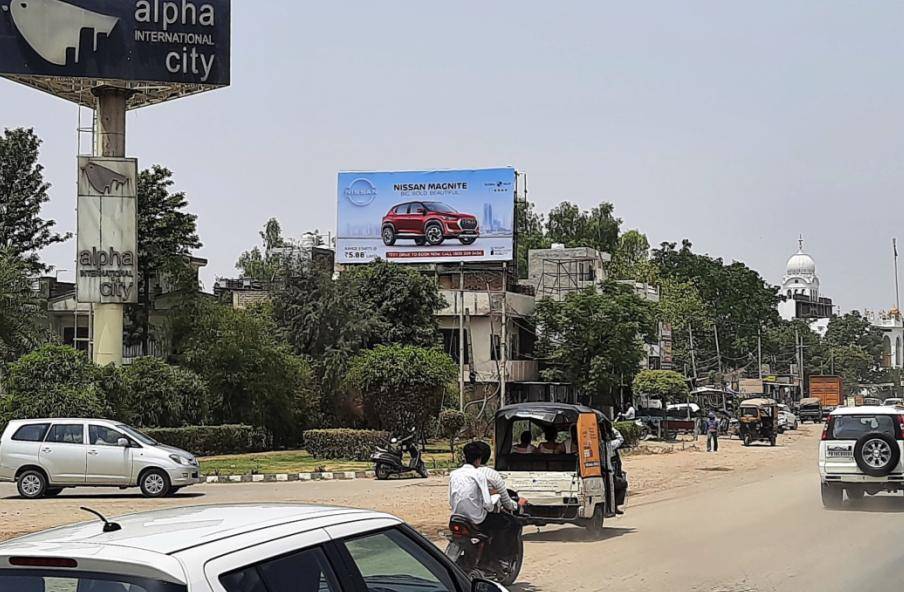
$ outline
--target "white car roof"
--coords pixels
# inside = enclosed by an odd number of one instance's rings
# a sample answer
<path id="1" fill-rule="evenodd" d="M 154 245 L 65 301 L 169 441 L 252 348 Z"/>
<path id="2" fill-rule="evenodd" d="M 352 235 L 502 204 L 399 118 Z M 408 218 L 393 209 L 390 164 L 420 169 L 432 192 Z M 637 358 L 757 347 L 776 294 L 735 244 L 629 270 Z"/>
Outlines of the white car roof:
<path id="1" fill-rule="evenodd" d="M 831 412 L 831 416 L 840 415 L 895 415 L 904 412 L 904 410 L 899 410 L 891 406 L 860 406 L 856 407 L 840 407 Z"/>
<path id="2" fill-rule="evenodd" d="M 227 538 L 273 527 L 295 524 L 299 532 L 303 532 L 305 521 L 317 522 L 314 529 L 360 519 L 389 518 L 396 522 L 401 520 L 386 514 L 358 509 L 311 505 L 261 503 L 257 504 L 208 505 L 187 506 L 136 513 L 107 519 L 120 525 L 120 530 L 106 533 L 102 531 L 103 523 L 97 520 L 55 528 L 17 538 L 0 544 L 0 556 L 15 554 L 17 547 L 44 543 L 127 547 L 167 555 Z"/>

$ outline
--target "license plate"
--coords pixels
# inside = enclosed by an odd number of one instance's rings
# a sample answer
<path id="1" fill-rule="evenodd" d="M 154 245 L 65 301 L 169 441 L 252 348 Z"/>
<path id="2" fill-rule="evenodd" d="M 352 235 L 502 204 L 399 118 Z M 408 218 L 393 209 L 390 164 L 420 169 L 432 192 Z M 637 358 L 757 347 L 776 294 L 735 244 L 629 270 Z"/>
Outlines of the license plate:
<path id="1" fill-rule="evenodd" d="M 848 458 L 853 456 L 853 451 L 849 449 L 843 449 L 839 450 L 827 450 L 827 458 Z"/>

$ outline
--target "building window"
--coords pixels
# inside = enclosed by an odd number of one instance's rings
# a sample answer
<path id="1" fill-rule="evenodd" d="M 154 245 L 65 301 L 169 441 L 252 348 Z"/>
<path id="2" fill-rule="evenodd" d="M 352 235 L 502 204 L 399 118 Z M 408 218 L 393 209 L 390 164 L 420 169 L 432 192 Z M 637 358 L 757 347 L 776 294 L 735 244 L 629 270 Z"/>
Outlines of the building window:
<path id="1" fill-rule="evenodd" d="M 902 341 L 900 337 L 896 337 L 895 358 L 895 367 L 898 368 L 902 367 L 902 355 L 904 355 L 904 352 L 902 352 Z"/>
<path id="2" fill-rule="evenodd" d="M 460 363 L 459 356 L 459 332 L 457 328 L 455 329 L 440 329 L 443 341 L 443 349 L 456 363 Z M 469 334 L 466 329 L 464 332 L 465 342 L 465 347 L 463 363 L 468 364 L 470 363 L 468 352 L 468 344 Z"/>
<path id="3" fill-rule="evenodd" d="M 492 334 L 490 337 L 490 359 L 493 361 L 498 361 L 502 360 L 501 341 L 501 335 Z"/>
<path id="4" fill-rule="evenodd" d="M 892 362 L 891 341 L 889 335 L 883 335 L 883 344 L 882 367 L 885 368 L 889 368 L 892 366 Z"/>

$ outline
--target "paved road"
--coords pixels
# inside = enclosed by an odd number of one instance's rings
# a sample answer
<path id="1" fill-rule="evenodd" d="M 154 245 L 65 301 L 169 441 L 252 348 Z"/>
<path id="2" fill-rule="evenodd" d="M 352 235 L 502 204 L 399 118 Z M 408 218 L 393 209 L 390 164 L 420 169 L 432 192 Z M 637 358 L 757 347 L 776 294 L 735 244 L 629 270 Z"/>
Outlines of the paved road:
<path id="1" fill-rule="evenodd" d="M 776 463 L 758 470 L 726 472 L 700 485 L 633 500 L 625 516 L 611 523 L 603 540 L 589 540 L 582 529 L 569 526 L 526 531 L 526 563 L 521 579 L 514 589 L 523 592 L 577 590 L 698 592 L 898 590 L 904 575 L 901 562 L 904 551 L 904 496 L 867 498 L 860 507 L 828 512 L 821 507 L 815 463 L 816 435 L 803 444 L 814 451 L 793 459 L 779 458 L 780 448 L 758 447 L 748 453 L 776 456 Z M 367 481 L 271 484 L 206 485 L 188 489 L 174 499 L 146 501 L 130 491 L 82 489 L 67 491 L 58 499 L 29 502 L 12 498 L 14 491 L 9 485 L 0 485 L 0 539 L 19 532 L 82 519 L 77 505 L 88 505 L 113 514 L 166 505 L 268 500 L 302 501 L 375 507 L 403 515 L 430 534 L 444 518 L 445 483 L 441 479 L 382 482 Z"/>
<path id="2" fill-rule="evenodd" d="M 660 590 L 730 592 L 891 590 L 900 588 L 904 569 L 904 495 L 867 497 L 860 507 L 831 511 L 822 509 L 815 463 L 816 439 L 812 460 L 737 477 L 741 484 L 725 478 L 711 487 L 683 491 L 681 497 L 640 505 L 613 523 L 605 540 L 588 541 L 578 529 L 563 529 L 528 533 L 525 569 L 517 590 L 616 590 L 620 592 Z M 769 449 L 756 449 L 750 453 L 770 453 Z"/>

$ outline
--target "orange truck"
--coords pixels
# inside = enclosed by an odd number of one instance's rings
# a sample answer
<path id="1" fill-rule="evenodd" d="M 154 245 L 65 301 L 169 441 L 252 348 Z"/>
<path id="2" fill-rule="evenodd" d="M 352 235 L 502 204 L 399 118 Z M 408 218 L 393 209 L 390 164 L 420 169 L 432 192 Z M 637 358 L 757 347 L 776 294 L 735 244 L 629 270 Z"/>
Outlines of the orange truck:
<path id="1" fill-rule="evenodd" d="M 827 414 L 837 407 L 844 405 L 844 390 L 842 377 L 831 375 L 823 375 L 821 376 L 811 376 L 809 380 L 809 396 L 820 399 L 823 414 Z"/>

